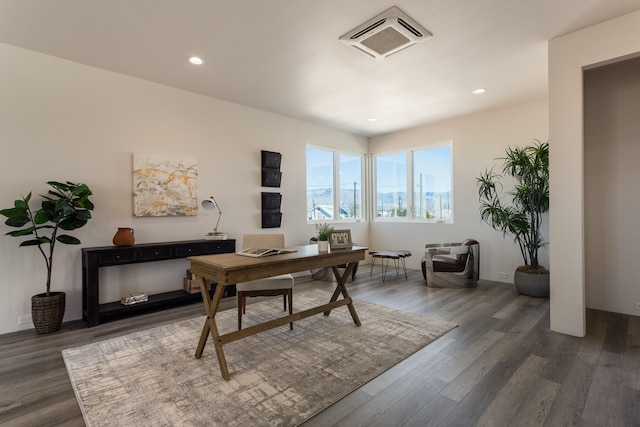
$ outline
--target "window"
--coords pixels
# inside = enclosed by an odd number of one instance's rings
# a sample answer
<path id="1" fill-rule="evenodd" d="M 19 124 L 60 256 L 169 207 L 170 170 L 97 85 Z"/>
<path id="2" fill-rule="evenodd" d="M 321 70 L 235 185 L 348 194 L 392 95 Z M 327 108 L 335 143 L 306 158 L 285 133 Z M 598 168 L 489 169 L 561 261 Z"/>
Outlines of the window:
<path id="1" fill-rule="evenodd" d="M 339 183 L 340 187 L 339 202 L 341 218 L 358 219 L 362 219 L 362 164 L 363 160 L 362 156 L 339 153 Z"/>
<path id="2" fill-rule="evenodd" d="M 376 217 L 405 217 L 407 214 L 407 154 L 403 152 L 394 154 L 376 156 Z"/>
<path id="3" fill-rule="evenodd" d="M 314 221 L 336 220 L 340 219 L 347 220 L 358 220 L 362 218 L 362 195 L 363 155 L 342 153 L 337 151 L 312 147 L 307 147 L 307 220 Z M 335 206 L 339 207 L 339 214 L 336 214 Z"/>
<path id="4" fill-rule="evenodd" d="M 375 169 L 376 189 L 375 204 L 376 210 L 375 214 L 377 219 L 392 219 L 419 220 L 439 222 L 453 222 L 451 164 L 451 144 L 441 146 L 388 154 L 375 155 Z"/>

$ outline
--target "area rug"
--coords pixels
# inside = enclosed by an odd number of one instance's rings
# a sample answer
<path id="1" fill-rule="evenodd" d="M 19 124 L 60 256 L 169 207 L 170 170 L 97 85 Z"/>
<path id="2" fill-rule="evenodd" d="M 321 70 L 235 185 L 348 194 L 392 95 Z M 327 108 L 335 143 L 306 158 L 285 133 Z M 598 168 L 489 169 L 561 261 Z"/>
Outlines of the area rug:
<path id="1" fill-rule="evenodd" d="M 195 359 L 194 354 L 205 317 L 199 317 L 79 347 L 66 349 L 62 352 L 69 376 L 87 426 L 172 426 L 176 425 L 187 426 L 287 426 L 298 425 L 452 329 L 456 324 L 427 318 L 355 299 L 354 304 L 362 323 L 362 327 L 355 326 L 346 307 L 335 308 L 329 316 L 317 315 L 295 322 L 293 331 L 286 325 L 225 345 L 224 349 L 231 376 L 230 382 L 222 379 L 213 344 L 210 337 L 201 359 Z M 282 299 L 276 298 L 249 305 L 242 326 L 258 323 L 282 315 Z M 294 296 L 294 311 L 301 311 L 328 301 L 330 294 L 321 290 L 309 290 Z M 217 316 L 220 333 L 232 332 L 237 326 L 237 311 L 233 309 L 221 312 Z"/>

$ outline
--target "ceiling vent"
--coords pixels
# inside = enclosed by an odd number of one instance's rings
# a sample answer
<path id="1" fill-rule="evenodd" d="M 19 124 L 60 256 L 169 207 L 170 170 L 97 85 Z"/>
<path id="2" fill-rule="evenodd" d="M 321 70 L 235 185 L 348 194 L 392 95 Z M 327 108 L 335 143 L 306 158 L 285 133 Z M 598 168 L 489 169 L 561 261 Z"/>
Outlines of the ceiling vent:
<path id="1" fill-rule="evenodd" d="M 431 38 L 432 34 L 409 17 L 398 8 L 394 6 L 344 35 L 339 40 L 377 60 L 383 59 L 401 50 Z"/>

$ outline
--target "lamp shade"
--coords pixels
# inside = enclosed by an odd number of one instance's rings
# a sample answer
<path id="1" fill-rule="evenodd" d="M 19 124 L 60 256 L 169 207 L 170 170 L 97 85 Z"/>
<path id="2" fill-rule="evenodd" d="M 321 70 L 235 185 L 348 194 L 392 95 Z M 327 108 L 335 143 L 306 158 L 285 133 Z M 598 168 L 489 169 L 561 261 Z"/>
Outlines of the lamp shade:
<path id="1" fill-rule="evenodd" d="M 210 211 L 212 211 L 216 209 L 217 205 L 213 199 L 213 197 L 210 198 L 206 199 L 204 199 L 201 203 L 201 205 L 203 209 Z"/>

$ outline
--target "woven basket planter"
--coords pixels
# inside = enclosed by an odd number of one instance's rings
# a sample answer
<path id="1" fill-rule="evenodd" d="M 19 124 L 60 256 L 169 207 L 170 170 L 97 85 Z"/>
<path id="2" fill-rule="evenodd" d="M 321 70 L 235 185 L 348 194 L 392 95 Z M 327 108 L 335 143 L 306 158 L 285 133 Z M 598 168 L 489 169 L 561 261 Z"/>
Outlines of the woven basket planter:
<path id="1" fill-rule="evenodd" d="M 66 294 L 63 292 L 51 292 L 49 297 L 46 293 L 38 294 L 32 297 L 32 319 L 36 330 L 38 334 L 44 334 L 56 331 L 60 329 L 65 310 L 65 300 Z"/>

